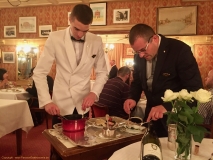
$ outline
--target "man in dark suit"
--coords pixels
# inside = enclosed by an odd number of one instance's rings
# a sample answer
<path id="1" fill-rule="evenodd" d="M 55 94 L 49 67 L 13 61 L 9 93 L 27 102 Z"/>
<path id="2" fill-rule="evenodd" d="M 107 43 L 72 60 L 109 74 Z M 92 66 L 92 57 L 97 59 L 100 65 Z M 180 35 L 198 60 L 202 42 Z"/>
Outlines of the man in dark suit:
<path id="1" fill-rule="evenodd" d="M 117 67 L 115 63 L 115 60 L 112 60 L 110 61 L 111 69 L 109 73 L 109 79 L 111 79 L 117 77 L 118 68 Z"/>
<path id="2" fill-rule="evenodd" d="M 164 113 L 168 111 L 171 111 L 172 107 L 170 103 L 163 103 L 161 97 L 164 97 L 164 93 L 166 89 L 170 89 L 174 92 L 178 92 L 182 89 L 186 89 L 189 91 L 195 91 L 203 87 L 201 78 L 198 66 L 189 46 L 182 42 L 175 39 L 167 38 L 161 35 L 157 35 L 151 27 L 145 24 L 137 24 L 131 28 L 129 36 L 129 41 L 131 46 L 136 53 L 134 57 L 134 64 L 133 81 L 131 85 L 130 94 L 130 98 L 125 101 L 124 106 L 124 110 L 129 114 L 131 109 L 135 107 L 140 98 L 142 91 L 144 91 L 147 99 L 147 103 L 144 120 L 147 121 L 153 120 L 154 126 L 156 132 L 159 137 L 163 137 L 168 136 L 166 123 L 167 117 Z"/>

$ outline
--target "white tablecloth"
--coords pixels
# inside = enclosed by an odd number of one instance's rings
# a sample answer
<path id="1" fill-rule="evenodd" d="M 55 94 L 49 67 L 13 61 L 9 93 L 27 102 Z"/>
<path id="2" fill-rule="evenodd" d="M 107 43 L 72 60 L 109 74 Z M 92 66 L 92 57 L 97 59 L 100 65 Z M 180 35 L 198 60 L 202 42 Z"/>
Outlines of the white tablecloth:
<path id="1" fill-rule="evenodd" d="M 0 98 L 3 99 L 18 100 L 28 100 L 30 98 L 30 94 L 27 92 L 22 88 L 18 89 L 20 92 L 15 92 L 11 90 L 7 90 L 6 92 L 6 89 L 1 89 L 0 92 Z"/>
<path id="2" fill-rule="evenodd" d="M 32 118 L 27 101 L 23 100 L 10 100 L 0 99 L 0 137 L 1 137 L 16 130 L 20 128 L 25 131 L 28 132 L 34 125 Z"/>
<path id="3" fill-rule="evenodd" d="M 140 141 L 135 143 L 134 143 L 114 152 L 114 154 L 107 160 L 140 160 L 139 155 L 140 153 L 141 143 Z M 213 153 L 213 139 L 203 139 L 202 143 L 201 144 L 194 142 L 193 142 L 192 146 L 192 151 L 194 154 L 194 145 L 197 144 L 200 146 L 198 155 L 196 155 L 192 154 L 192 160 L 207 160 L 211 157 L 211 153 Z M 174 160 L 174 158 L 175 152 L 168 149 L 167 146 L 167 138 L 160 138 L 161 143 L 162 147 L 163 156 L 163 160 Z"/>

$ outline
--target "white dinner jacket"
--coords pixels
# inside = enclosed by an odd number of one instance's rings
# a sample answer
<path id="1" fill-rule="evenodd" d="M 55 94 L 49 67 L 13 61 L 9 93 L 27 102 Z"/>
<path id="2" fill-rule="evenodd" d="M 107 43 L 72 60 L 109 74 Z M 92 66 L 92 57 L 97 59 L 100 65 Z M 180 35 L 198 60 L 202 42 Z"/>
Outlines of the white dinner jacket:
<path id="1" fill-rule="evenodd" d="M 60 109 L 61 115 L 65 115 L 73 113 L 75 106 L 79 114 L 83 114 L 82 107 L 82 101 L 85 96 L 90 92 L 90 77 L 92 69 L 94 66 L 96 75 L 96 80 L 91 91 L 95 93 L 99 97 L 101 90 L 102 92 L 103 87 L 107 80 L 108 75 L 107 70 L 106 63 L 104 55 L 103 44 L 101 38 L 91 33 L 87 32 L 85 38 L 83 52 L 81 60 L 77 67 L 76 57 L 72 42 L 70 38 L 70 27 L 66 28 L 68 29 L 52 32 L 50 34 L 45 44 L 43 53 L 42 53 L 40 58 L 34 71 L 33 79 L 34 79 L 38 94 L 40 108 L 49 103 L 53 101 Z M 52 101 L 50 97 L 46 77 L 50 70 L 55 59 L 56 63 L 56 73 L 53 90 L 53 96 Z M 86 112 L 89 110 L 88 108 Z"/>

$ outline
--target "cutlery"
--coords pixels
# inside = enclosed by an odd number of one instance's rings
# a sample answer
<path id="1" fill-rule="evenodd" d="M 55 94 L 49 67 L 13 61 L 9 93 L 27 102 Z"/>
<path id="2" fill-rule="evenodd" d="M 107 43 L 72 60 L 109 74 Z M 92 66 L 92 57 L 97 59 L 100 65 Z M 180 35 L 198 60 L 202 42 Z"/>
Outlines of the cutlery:
<path id="1" fill-rule="evenodd" d="M 61 115 L 57 115 L 60 117 L 66 120 L 69 120 L 67 118 Z"/>
<path id="2" fill-rule="evenodd" d="M 107 113 L 106 115 L 105 118 L 106 116 L 107 126 L 107 130 L 109 130 L 109 122 L 108 124 L 109 119 L 109 115 Z"/>
<path id="3" fill-rule="evenodd" d="M 84 111 L 83 109 L 82 120 L 84 117 Z"/>

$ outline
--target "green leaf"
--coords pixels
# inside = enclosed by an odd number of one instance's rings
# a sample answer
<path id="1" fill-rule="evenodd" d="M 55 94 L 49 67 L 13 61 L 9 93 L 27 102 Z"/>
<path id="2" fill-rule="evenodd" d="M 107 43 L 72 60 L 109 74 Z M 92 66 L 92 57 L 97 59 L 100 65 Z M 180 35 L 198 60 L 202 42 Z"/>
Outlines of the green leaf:
<path id="1" fill-rule="evenodd" d="M 198 127 L 199 126 L 189 125 L 187 127 L 188 132 L 189 130 L 190 132 L 190 133 L 194 135 L 198 135 L 199 136 L 200 135 L 200 131 Z"/>
<path id="2" fill-rule="evenodd" d="M 178 117 L 181 121 L 186 123 L 187 125 L 188 123 L 188 121 L 186 116 L 184 115 L 179 114 Z"/>
<path id="3" fill-rule="evenodd" d="M 188 112 L 183 111 L 182 110 L 179 114 L 183 116 L 187 117 L 188 124 L 192 124 L 194 120 L 194 117 L 189 114 Z"/>
<path id="4" fill-rule="evenodd" d="M 196 113 L 195 112 L 192 116 L 194 117 L 194 123 L 197 124 L 203 124 L 204 120 L 202 116 L 200 114 Z"/>

